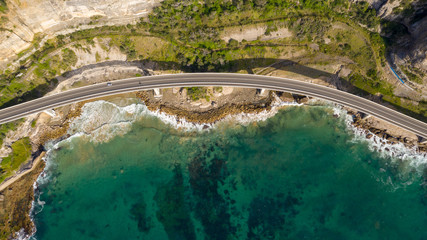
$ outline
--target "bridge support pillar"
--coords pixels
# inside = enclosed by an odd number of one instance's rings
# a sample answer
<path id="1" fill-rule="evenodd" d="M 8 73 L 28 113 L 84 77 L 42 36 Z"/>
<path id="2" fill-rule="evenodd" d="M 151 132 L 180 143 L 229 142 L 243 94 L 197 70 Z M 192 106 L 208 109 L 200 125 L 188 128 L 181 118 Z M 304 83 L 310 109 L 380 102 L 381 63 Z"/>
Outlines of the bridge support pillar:
<path id="1" fill-rule="evenodd" d="M 175 87 L 173 88 L 172 89 L 172 93 L 175 94 L 179 93 L 181 89 L 180 87 Z"/>
<path id="2" fill-rule="evenodd" d="M 56 115 L 55 111 L 53 109 L 49 109 L 49 110 L 42 111 L 52 117 L 55 117 Z"/>
<path id="3" fill-rule="evenodd" d="M 261 97 L 262 96 L 267 96 L 269 92 L 268 90 L 263 88 L 264 89 L 261 89 L 259 93 Z"/>
<path id="4" fill-rule="evenodd" d="M 154 97 L 158 98 L 162 97 L 162 93 L 161 95 L 160 90 L 161 89 L 157 88 L 152 89 L 154 90 Z"/>

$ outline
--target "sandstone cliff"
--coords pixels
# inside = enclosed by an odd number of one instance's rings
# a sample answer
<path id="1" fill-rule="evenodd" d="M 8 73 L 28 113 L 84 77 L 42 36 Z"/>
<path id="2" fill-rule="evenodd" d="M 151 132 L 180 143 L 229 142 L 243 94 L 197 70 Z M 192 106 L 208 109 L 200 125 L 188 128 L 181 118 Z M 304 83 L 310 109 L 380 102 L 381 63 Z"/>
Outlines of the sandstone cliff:
<path id="1" fill-rule="evenodd" d="M 377 15 L 382 19 L 386 20 L 388 23 L 382 23 L 382 35 L 388 37 L 392 46 L 389 50 L 390 60 L 398 69 L 399 65 L 403 65 L 405 69 L 399 69 L 402 77 L 412 80 L 418 77 L 418 84 L 422 85 L 426 85 L 427 81 L 427 8 L 427 1 L 423 0 L 366 0 L 371 6 L 377 10 Z"/>
<path id="2" fill-rule="evenodd" d="M 163 0 L 48 0 L 0 0 L 8 6 L 5 11 L 0 5 L 0 70 L 4 70 L 7 64 L 14 62 L 16 67 L 20 66 L 17 60 L 23 59 L 35 51 L 37 46 L 43 44 L 45 40 L 56 35 L 69 33 L 81 29 L 92 28 L 96 26 L 133 23 L 145 15 L 157 4 Z M 426 90 L 427 74 L 427 26 L 427 2 L 423 0 L 352 0 L 368 2 L 376 10 L 379 17 L 393 23 L 386 26 L 382 24 L 381 34 L 393 41 L 393 47 L 389 49 L 389 60 L 403 78 L 412 81 L 416 80 L 417 88 Z"/>
<path id="3" fill-rule="evenodd" d="M 8 10 L 1 13 L 0 30 L 0 68 L 13 60 L 17 59 L 17 53 L 29 48 L 33 45 L 33 39 L 45 36 L 48 38 L 58 34 L 62 34 L 74 31 L 78 29 L 90 28 L 95 26 L 104 25 L 126 24 L 134 22 L 146 14 L 152 8 L 161 0 L 61 0 L 5 0 Z"/>

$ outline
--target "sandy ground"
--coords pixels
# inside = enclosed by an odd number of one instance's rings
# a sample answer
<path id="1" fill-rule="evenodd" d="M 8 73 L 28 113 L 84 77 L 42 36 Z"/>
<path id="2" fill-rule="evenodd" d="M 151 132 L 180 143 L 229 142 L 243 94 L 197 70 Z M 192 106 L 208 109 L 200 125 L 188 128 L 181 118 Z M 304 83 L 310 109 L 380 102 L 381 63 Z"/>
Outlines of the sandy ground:
<path id="1" fill-rule="evenodd" d="M 222 34 L 221 39 L 227 42 L 231 39 L 236 40 L 240 42 L 244 40 L 249 41 L 253 41 L 258 39 L 261 40 L 270 40 L 280 38 L 285 38 L 294 36 L 287 28 L 280 28 L 275 31 L 271 31 L 269 35 L 265 35 L 267 28 L 265 24 L 258 24 L 260 25 L 255 25 L 251 27 L 234 27 L 227 30 Z"/>

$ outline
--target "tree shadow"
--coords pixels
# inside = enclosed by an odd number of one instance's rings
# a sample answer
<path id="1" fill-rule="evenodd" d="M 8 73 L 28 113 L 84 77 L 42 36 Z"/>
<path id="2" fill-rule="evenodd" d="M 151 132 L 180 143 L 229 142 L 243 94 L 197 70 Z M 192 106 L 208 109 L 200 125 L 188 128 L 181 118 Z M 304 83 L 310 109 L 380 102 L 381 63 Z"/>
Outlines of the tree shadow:
<path id="1" fill-rule="evenodd" d="M 267 66 L 256 74 L 261 74 L 270 68 L 277 70 L 281 69 L 287 71 L 304 76 L 311 78 L 332 78 L 335 74 L 314 68 L 306 66 L 294 61 L 286 59 L 262 58 L 251 58 L 247 59 L 241 59 L 232 61 L 231 60 L 227 70 L 230 72 L 237 72 L 243 70 L 251 69 L 255 66 Z"/>
<path id="2" fill-rule="evenodd" d="M 42 84 L 41 84 L 31 90 L 24 93 L 20 96 L 14 98 L 0 106 L 0 109 L 2 109 L 28 101 L 44 96 L 46 93 L 52 90 L 56 87 L 58 81 L 52 80 L 46 83 Z"/>
<path id="3" fill-rule="evenodd" d="M 66 72 L 61 75 L 57 77 L 56 77 L 59 81 L 60 82 L 64 80 L 83 73 L 84 72 L 93 69 L 105 67 L 116 67 L 118 66 L 129 67 L 133 66 L 141 69 L 144 70 L 150 67 L 149 65 L 151 65 L 149 63 L 145 63 L 142 61 L 125 61 L 115 60 L 113 61 L 109 61 L 98 63 L 86 65 L 80 68 Z"/>

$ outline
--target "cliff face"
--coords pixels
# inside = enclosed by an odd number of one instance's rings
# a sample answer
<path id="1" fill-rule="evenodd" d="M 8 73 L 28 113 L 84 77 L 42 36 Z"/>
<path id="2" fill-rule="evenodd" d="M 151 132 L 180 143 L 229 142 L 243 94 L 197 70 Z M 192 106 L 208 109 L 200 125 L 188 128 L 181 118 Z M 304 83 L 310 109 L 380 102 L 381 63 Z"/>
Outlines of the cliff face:
<path id="1" fill-rule="evenodd" d="M 427 50 L 427 0 L 367 0 L 376 10 L 379 17 L 392 23 L 390 24 L 382 26 L 382 34 L 388 37 L 392 43 L 393 46 L 390 52 L 393 56 L 392 59 L 396 65 L 406 65 L 421 70 L 425 74 L 421 74 L 414 72 L 412 73 L 419 75 L 420 78 L 424 78 L 424 83 L 427 79 Z"/>
<path id="2" fill-rule="evenodd" d="M 2 19 L 0 22 L 0 66 L 6 64 L 12 60 L 16 59 L 16 54 L 30 47 L 37 33 L 41 36 L 52 36 L 56 34 L 62 34 L 74 31 L 78 29 L 90 28 L 99 25 L 110 25 L 131 23 L 137 20 L 146 14 L 156 4 L 161 0 L 58 0 L 6 0 L 8 10 L 3 13 L 0 12 Z"/>
<path id="3" fill-rule="evenodd" d="M 47 39 L 55 35 L 68 33 L 81 29 L 91 28 L 97 26 L 133 23 L 143 16 L 162 0 L 0 0 L 8 6 L 5 12 L 0 7 L 0 69 L 3 70 L 5 66 L 18 58 L 17 53 L 29 48 L 34 44 L 34 40 Z M 377 12 L 381 18 L 398 24 L 397 29 L 393 29 L 388 33 L 383 31 L 383 35 L 390 37 L 395 43 L 392 52 L 393 56 L 392 61 L 399 65 L 405 65 L 419 69 L 424 73 L 412 72 L 427 82 L 427 30 L 427 0 L 351 0 L 368 2 Z M 398 36 L 393 31 L 401 32 Z"/>
<path id="4" fill-rule="evenodd" d="M 400 59 L 412 65 L 417 68 L 422 69 L 427 74 L 427 30 L 426 32 L 427 26 L 427 12 L 426 16 L 422 19 L 414 23 L 409 25 L 409 32 L 410 34 L 406 42 L 404 42 L 402 46 L 396 50 L 396 54 L 398 55 Z M 427 3 L 426 8 L 427 10 Z M 426 81 L 423 82 L 426 83 Z"/>
<path id="5" fill-rule="evenodd" d="M 396 14 L 389 16 L 390 20 L 400 25 L 403 33 L 397 35 L 392 51 L 396 56 L 395 60 L 397 64 L 405 64 L 420 69 L 424 74 L 420 77 L 424 79 L 424 84 L 427 83 L 427 6 L 427 1 L 423 0 L 418 0 L 399 8 Z"/>

